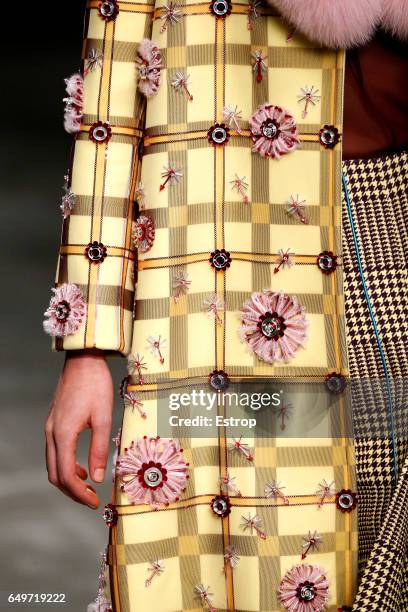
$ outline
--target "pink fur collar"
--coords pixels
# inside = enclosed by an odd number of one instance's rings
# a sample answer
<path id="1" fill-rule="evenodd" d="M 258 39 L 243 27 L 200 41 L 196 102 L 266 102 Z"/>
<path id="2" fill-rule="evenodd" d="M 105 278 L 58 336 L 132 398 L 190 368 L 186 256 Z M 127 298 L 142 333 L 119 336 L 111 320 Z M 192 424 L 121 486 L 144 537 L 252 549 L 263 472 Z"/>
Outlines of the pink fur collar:
<path id="1" fill-rule="evenodd" d="M 310 39 L 328 47 L 342 47 L 347 48 L 364 44 L 372 37 L 376 28 L 380 26 L 403 40 L 408 38 L 408 0 L 267 0 L 271 5 L 278 9 L 284 18 Z"/>

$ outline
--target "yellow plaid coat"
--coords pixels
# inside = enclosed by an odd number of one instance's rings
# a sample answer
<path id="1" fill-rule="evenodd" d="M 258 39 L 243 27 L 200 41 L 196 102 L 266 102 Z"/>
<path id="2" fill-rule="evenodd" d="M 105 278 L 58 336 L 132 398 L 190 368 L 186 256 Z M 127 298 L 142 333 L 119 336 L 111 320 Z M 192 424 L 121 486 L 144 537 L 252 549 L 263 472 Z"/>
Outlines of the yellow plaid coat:
<path id="1" fill-rule="evenodd" d="M 102 19 L 100 2 L 92 0 L 87 5 L 83 60 L 94 50 L 102 59 L 84 78 L 84 116 L 75 140 L 69 184 L 76 197 L 72 212 L 64 221 L 56 284 L 75 283 L 81 290 L 87 304 L 87 319 L 77 332 L 55 340 L 57 350 L 98 348 L 127 355 L 143 355 L 143 385 L 135 371 L 131 371 L 126 391 L 137 393 L 147 417 L 143 419 L 126 404 L 119 450 L 122 454 L 132 440 L 157 432 L 158 400 L 161 390 L 186 389 L 189 382 L 206 385 L 213 369 L 227 371 L 231 384 L 250 379 L 321 382 L 332 372 L 348 376 L 346 351 L 341 246 L 341 142 L 333 148 L 323 147 L 318 135 L 324 125 L 335 125 L 341 136 L 344 52 L 319 48 L 293 31 L 269 5 L 257 4 L 250 26 L 247 1 L 233 0 L 225 17 L 213 15 L 210 4 L 188 0 L 180 4 L 175 22 L 165 21 L 165 0 L 119 2 L 113 19 Z M 303 540 L 311 530 L 322 534 L 322 545 L 310 552 L 306 561 L 324 568 L 330 582 L 328 611 L 352 605 L 356 591 L 357 563 L 357 512 L 339 512 L 333 491 L 319 507 L 319 482 L 335 483 L 335 490 L 355 489 L 353 449 L 344 430 L 336 436 L 248 439 L 253 451 L 253 463 L 227 452 L 228 432 L 222 429 L 218 438 L 196 438 L 187 429 L 180 441 L 190 465 L 190 480 L 179 501 L 158 512 L 143 504 L 131 504 L 116 479 L 113 501 L 118 513 L 118 523 L 110 528 L 109 562 L 112 605 L 116 611 L 194 611 L 208 604 L 197 596 L 196 585 L 209 585 L 215 609 L 270 612 L 283 609 L 276 590 L 286 571 L 300 562 Z M 247 351 L 237 332 L 241 321 L 237 313 L 252 293 L 266 288 L 297 296 L 306 309 L 309 326 L 309 340 L 289 363 L 265 363 Z M 253 154 L 248 118 L 265 101 L 291 110 L 299 130 L 301 147 L 278 160 Z M 138 91 L 136 61 L 140 41 L 147 37 L 159 46 L 163 65 L 158 93 L 147 99 Z M 132 225 L 140 208 L 140 185 L 144 187 L 144 210 L 155 223 L 155 238 L 151 250 L 138 254 L 132 239 Z M 213 496 L 219 493 L 219 478 L 227 471 L 237 479 L 242 496 L 230 495 L 231 513 L 220 520 L 208 507 Z M 223 122 L 226 105 L 240 111 L 239 127 L 230 124 L 230 142 L 221 147 L 210 144 L 207 133 L 213 124 Z M 265 540 L 240 528 L 241 515 L 250 512 L 260 515 L 267 535 Z M 288 200 L 298 197 L 307 202 L 308 225 L 287 214 Z M 323 250 L 336 253 L 338 266 L 334 274 L 322 274 L 315 260 Z M 231 255 L 231 266 L 219 273 L 208 262 L 212 251 L 225 248 Z M 97 144 L 88 137 L 94 122 L 109 123 L 112 135 L 108 143 Z M 203 310 L 203 301 L 210 294 L 222 297 L 221 325 Z M 290 503 L 264 497 L 267 480 L 283 482 Z M 280 248 L 294 250 L 296 266 L 274 272 Z M 86 257 L 86 246 L 96 241 L 106 246 L 106 258 L 95 265 Z M 178 182 L 161 188 L 163 168 L 172 164 L 183 172 Z M 192 99 L 171 85 L 177 70 L 188 74 Z M 191 280 L 186 294 L 174 300 L 174 278 L 182 272 Z M 147 589 L 144 584 L 153 560 L 164 559 L 165 569 Z M 255 79 L 253 56 L 260 51 L 266 64 L 261 81 Z M 241 558 L 235 567 L 224 563 L 225 549 L 232 544 Z M 149 350 L 148 337 L 167 339 L 161 349 L 162 359 Z M 236 176 L 245 177 L 247 201 L 233 186 Z M 312 85 L 317 97 L 305 110 L 304 94 Z M 330 430 L 329 412 L 321 426 Z"/>

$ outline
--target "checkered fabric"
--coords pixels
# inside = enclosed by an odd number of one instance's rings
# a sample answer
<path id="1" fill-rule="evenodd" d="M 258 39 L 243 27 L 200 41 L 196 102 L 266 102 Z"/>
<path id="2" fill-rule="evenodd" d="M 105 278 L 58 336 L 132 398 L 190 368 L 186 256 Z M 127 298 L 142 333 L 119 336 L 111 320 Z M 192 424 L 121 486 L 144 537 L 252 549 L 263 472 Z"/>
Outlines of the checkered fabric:
<path id="1" fill-rule="evenodd" d="M 268 5 L 259 4 L 252 29 L 248 28 L 248 3 L 234 1 L 225 19 L 212 15 L 209 3 L 182 1 L 178 20 L 163 30 L 163 0 L 153 5 L 121 1 L 116 19 L 105 24 L 98 15 L 97 1 L 88 2 L 88 31 L 83 53 L 94 47 L 104 52 L 103 70 L 85 79 L 86 116 L 75 146 L 72 171 L 72 188 L 80 200 L 64 229 L 57 283 L 75 282 L 87 296 L 88 312 L 86 328 L 56 344 L 58 348 L 96 347 L 144 356 L 143 385 L 134 372 L 126 389 L 138 394 L 147 418 L 125 406 L 119 453 L 138 437 L 157 434 L 162 395 L 173 384 L 180 393 L 194 383 L 208 388 L 208 374 L 216 368 L 228 372 L 232 390 L 245 380 L 319 384 L 324 393 L 324 378 L 330 373 L 348 374 L 345 344 L 341 244 L 341 144 L 327 150 L 319 143 L 319 130 L 327 123 L 341 130 L 344 53 L 318 48 L 292 31 Z M 329 612 L 352 603 L 356 589 L 357 555 L 356 511 L 342 514 L 332 493 L 319 506 L 319 482 L 334 483 L 335 490 L 355 489 L 353 449 L 346 428 L 346 401 L 339 399 L 339 426 L 330 410 L 320 411 L 307 436 L 300 422 L 301 398 L 298 393 L 291 419 L 296 435 L 249 438 L 253 461 L 227 450 L 233 434 L 222 426 L 216 438 L 198 438 L 190 428 L 180 437 L 191 475 L 181 499 L 158 511 L 144 505 L 132 505 L 116 481 L 114 500 L 119 516 L 117 526 L 110 528 L 109 560 L 112 604 L 115 612 L 153 610 L 159 612 L 195 612 L 203 607 L 194 590 L 197 584 L 209 585 L 216 610 L 277 612 L 281 608 L 276 591 L 285 572 L 301 560 L 303 537 L 315 531 L 323 537 L 319 549 L 308 552 L 305 562 L 319 564 L 327 574 L 330 584 Z M 238 335 L 240 309 L 253 292 L 266 288 L 297 296 L 309 322 L 309 339 L 289 363 L 266 364 L 248 352 Z M 252 152 L 248 118 L 264 101 L 283 106 L 293 114 L 299 128 L 301 147 L 279 160 L 263 158 Z M 159 92 L 144 104 L 136 92 L 135 61 L 139 40 L 146 34 L 159 46 L 164 64 Z M 132 204 L 139 179 L 146 188 L 146 213 L 155 221 L 156 234 L 152 249 L 137 256 L 136 295 L 131 323 L 133 282 L 130 265 L 136 254 L 131 244 Z M 241 111 L 240 130 L 232 124 L 229 144 L 215 147 L 207 139 L 208 129 L 223 121 L 223 108 L 227 105 Z M 218 519 L 210 508 L 211 499 L 220 492 L 219 478 L 227 473 L 236 480 L 241 495 L 230 494 L 231 514 Z M 91 122 L 109 120 L 114 134 L 108 146 L 92 144 L 87 137 Z M 96 239 L 108 246 L 106 261 L 91 266 L 82 254 L 87 243 Z M 226 272 L 217 272 L 209 265 L 210 252 L 223 248 L 231 253 L 231 265 Z M 315 263 L 319 253 L 326 250 L 337 254 L 338 267 L 334 274 L 324 275 Z M 267 538 L 241 529 L 242 515 L 259 514 Z M 221 323 L 203 311 L 204 298 L 215 293 L 222 299 Z M 285 211 L 290 196 L 306 201 L 307 225 Z M 179 272 L 187 272 L 191 281 L 187 294 L 173 300 L 173 281 Z M 171 85 L 177 70 L 190 75 L 192 100 Z M 309 105 L 307 116 L 298 98 L 304 87 L 313 85 L 320 95 L 318 103 Z M 295 251 L 295 267 L 274 272 L 280 249 Z M 172 165 L 183 171 L 178 183 L 161 188 L 163 167 Z M 265 484 L 279 480 L 290 503 L 265 496 Z M 255 79 L 251 55 L 258 50 L 264 56 L 267 67 L 260 82 Z M 154 559 L 164 559 L 165 571 L 146 588 L 144 583 Z M 248 202 L 232 187 L 235 176 L 246 177 Z M 240 559 L 234 568 L 224 562 L 226 547 L 233 544 Z M 160 354 L 149 351 L 148 337 L 166 339 Z M 138 147 L 143 127 L 143 148 Z"/>
<path id="2" fill-rule="evenodd" d="M 408 375 L 406 352 L 408 333 L 406 318 L 408 306 L 406 253 L 408 246 L 406 214 L 408 202 L 408 153 L 404 153 L 371 160 L 350 160 L 343 165 L 366 285 L 383 350 L 392 392 L 392 422 L 387 398 L 383 366 L 364 294 L 345 199 L 343 203 L 343 230 L 344 282 L 346 313 L 346 327 L 352 394 L 359 504 L 359 559 L 362 578 L 353 610 L 406 610 L 408 597 L 406 567 L 407 523 L 406 487 L 408 450 L 407 441 L 406 390 Z M 396 487 L 394 472 L 394 453 L 400 476 Z M 382 589 L 379 582 L 387 585 L 384 597 L 378 596 Z"/>

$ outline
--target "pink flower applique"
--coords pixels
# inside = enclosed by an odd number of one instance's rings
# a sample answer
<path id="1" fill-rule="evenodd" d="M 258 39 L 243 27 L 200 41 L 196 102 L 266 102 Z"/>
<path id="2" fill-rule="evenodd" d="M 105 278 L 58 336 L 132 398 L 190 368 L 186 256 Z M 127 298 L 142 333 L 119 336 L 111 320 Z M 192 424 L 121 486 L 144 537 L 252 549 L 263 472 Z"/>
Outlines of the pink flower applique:
<path id="1" fill-rule="evenodd" d="M 182 296 L 187 294 L 189 287 L 191 283 L 191 280 L 188 273 L 184 271 L 181 271 L 174 276 L 173 281 L 173 290 L 172 294 L 175 303 L 178 303 Z"/>
<path id="2" fill-rule="evenodd" d="M 265 289 L 263 292 L 254 292 L 244 304 L 242 314 L 242 325 L 240 329 L 241 337 L 247 344 L 250 351 L 255 353 L 258 358 L 269 363 L 276 361 L 287 361 L 294 356 L 299 347 L 303 346 L 307 338 L 307 332 L 308 322 L 305 317 L 304 310 L 295 296 L 289 296 L 283 293 L 273 293 Z"/>
<path id="3" fill-rule="evenodd" d="M 258 152 L 262 157 L 269 158 L 280 158 L 281 156 L 294 150 L 300 145 L 297 126 L 294 118 L 285 108 L 266 103 L 259 107 L 249 120 L 251 134 L 254 145 L 251 151 Z"/>
<path id="4" fill-rule="evenodd" d="M 143 408 L 143 403 L 137 393 L 130 391 L 124 395 L 124 402 L 126 406 L 130 406 L 133 412 L 135 408 L 136 408 L 141 418 L 146 419 L 147 415 Z"/>
<path id="5" fill-rule="evenodd" d="M 163 560 L 158 559 L 153 561 L 152 561 L 148 569 L 150 573 L 149 577 L 145 580 L 145 587 L 149 587 L 151 584 L 155 576 L 159 576 L 163 573 L 165 569 L 165 565 Z"/>
<path id="6" fill-rule="evenodd" d="M 306 564 L 298 564 L 287 571 L 280 583 L 278 590 L 278 594 L 281 602 L 284 608 L 291 611 L 302 612 L 321 612 L 325 610 L 329 595 L 329 583 L 326 575 L 322 568 L 316 565 Z"/>
<path id="7" fill-rule="evenodd" d="M 129 448 L 124 449 L 124 454 L 118 457 L 116 472 L 120 479 L 121 489 L 126 495 L 131 503 L 140 503 L 149 504 L 155 509 L 179 500 L 180 493 L 185 490 L 186 481 L 189 477 L 186 470 L 189 464 L 184 461 L 183 452 L 178 442 L 172 439 L 162 439 L 158 436 L 154 437 L 145 436 L 141 439 L 132 441 Z"/>
<path id="8" fill-rule="evenodd" d="M 91 48 L 85 61 L 84 77 L 86 77 L 90 72 L 94 72 L 97 68 L 102 68 L 104 56 L 96 48 Z"/>
<path id="9" fill-rule="evenodd" d="M 98 590 L 96 598 L 87 607 L 87 612 L 112 612 L 112 608 L 111 604 L 104 594 L 106 583 L 107 551 L 100 554 L 100 565 L 98 579 Z"/>
<path id="10" fill-rule="evenodd" d="M 66 79 L 65 78 L 66 90 L 68 96 L 62 100 L 65 104 L 64 117 L 64 128 L 69 133 L 77 133 L 80 129 L 81 121 L 83 116 L 84 94 L 84 83 L 82 75 L 77 73 Z"/>
<path id="11" fill-rule="evenodd" d="M 48 308 L 44 314 L 46 318 L 43 323 L 44 331 L 54 337 L 63 337 L 77 332 L 84 320 L 86 315 L 86 305 L 81 290 L 74 284 L 70 283 L 66 283 L 57 288 L 52 288 L 53 294 Z"/>
<path id="12" fill-rule="evenodd" d="M 148 97 L 156 94 L 159 88 L 160 84 L 161 68 L 163 67 L 161 54 L 159 49 L 155 43 L 146 38 L 141 41 L 138 52 L 138 56 L 136 60 L 138 75 L 138 87 L 141 93 Z"/>
<path id="13" fill-rule="evenodd" d="M 70 214 L 75 205 L 76 199 L 76 195 L 71 189 L 69 185 L 69 174 L 64 177 L 65 181 L 63 188 L 64 192 L 60 206 L 60 208 L 63 218 L 66 219 Z"/>

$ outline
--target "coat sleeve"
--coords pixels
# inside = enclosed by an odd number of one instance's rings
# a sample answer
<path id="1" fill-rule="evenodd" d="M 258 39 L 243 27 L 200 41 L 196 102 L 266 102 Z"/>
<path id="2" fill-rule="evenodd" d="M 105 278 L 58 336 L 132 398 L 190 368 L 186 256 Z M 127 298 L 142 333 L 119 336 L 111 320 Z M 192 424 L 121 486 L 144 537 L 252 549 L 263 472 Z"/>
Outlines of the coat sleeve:
<path id="1" fill-rule="evenodd" d="M 44 327 L 54 337 L 53 348 L 59 350 L 94 348 L 128 354 L 130 349 L 134 295 L 136 254 L 132 245 L 132 222 L 140 172 L 140 151 L 145 115 L 145 98 L 138 89 L 136 61 L 141 40 L 151 37 L 153 6 L 151 0 L 116 2 L 98 2 L 93 0 L 87 3 L 82 58 L 82 72 L 66 80 L 68 96 L 66 100 L 65 129 L 74 133 L 73 151 L 62 204 L 64 220 L 54 293 Z M 67 311 L 62 310 L 58 299 L 68 302 Z M 58 315 L 64 326 L 58 327 Z"/>

